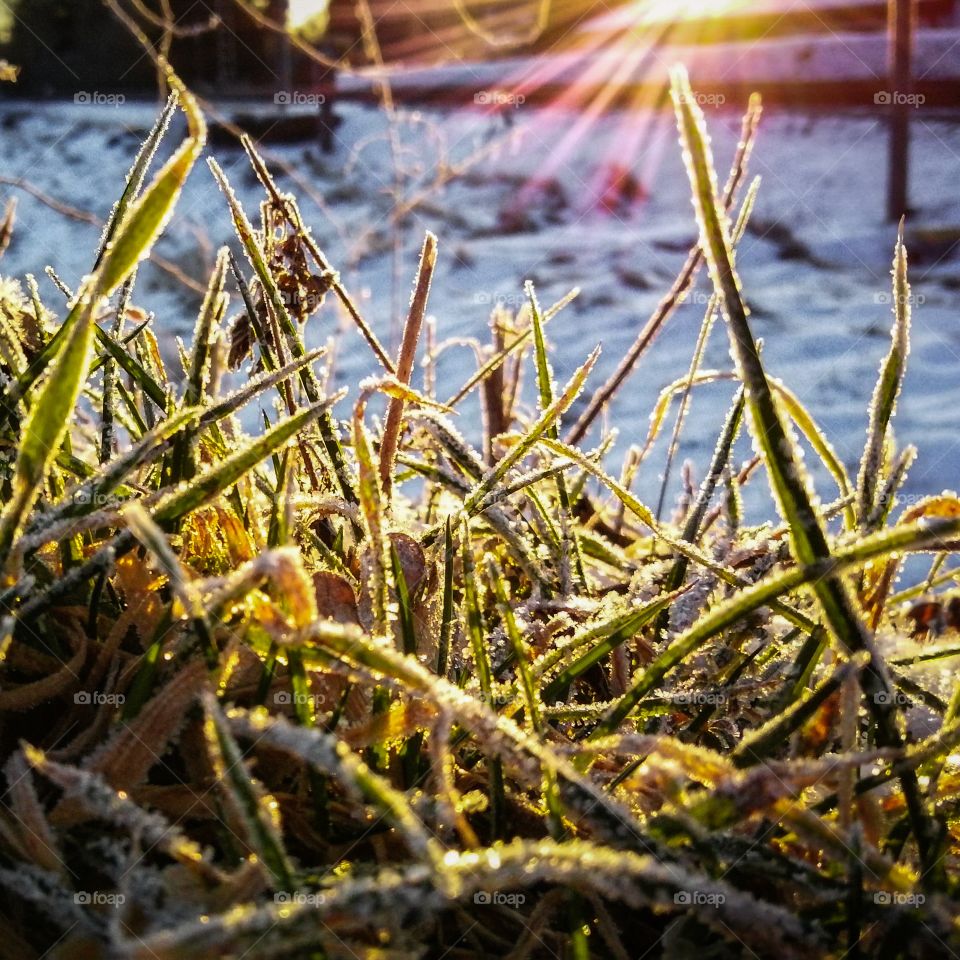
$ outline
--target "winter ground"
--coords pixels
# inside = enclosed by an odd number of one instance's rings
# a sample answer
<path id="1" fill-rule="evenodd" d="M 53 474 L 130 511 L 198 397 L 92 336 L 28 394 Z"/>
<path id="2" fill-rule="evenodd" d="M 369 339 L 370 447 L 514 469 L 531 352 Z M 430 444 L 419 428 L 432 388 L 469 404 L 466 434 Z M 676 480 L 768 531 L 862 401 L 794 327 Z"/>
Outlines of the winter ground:
<path id="1" fill-rule="evenodd" d="M 550 303 L 577 285 L 583 292 L 550 326 L 557 376 L 565 379 L 599 340 L 604 345 L 595 385 L 613 369 L 672 281 L 696 235 L 673 119 L 668 113 L 615 113 L 596 118 L 521 105 L 499 118 L 471 108 L 441 113 L 403 112 L 398 120 L 402 196 L 419 200 L 401 228 L 402 256 L 399 283 L 393 281 L 394 178 L 384 122 L 374 108 L 346 103 L 334 153 L 325 156 L 313 145 L 270 146 L 269 155 L 297 177 L 278 172 L 281 185 L 298 193 L 317 237 L 382 339 L 395 341 L 425 228 L 441 238 L 441 258 L 430 304 L 441 338 L 486 337 L 491 305 L 519 308 L 525 279 L 535 280 L 542 303 Z M 780 111 L 765 116 L 751 169 L 764 178 L 751 230 L 740 248 L 739 265 L 768 367 L 800 396 L 827 432 L 844 461 L 855 471 L 877 368 L 887 348 L 890 321 L 889 274 L 895 229 L 883 222 L 886 141 L 882 111 L 866 108 L 861 112 L 818 116 Z M 912 278 L 916 303 L 910 370 L 896 425 L 899 440 L 916 444 L 921 452 L 906 489 L 911 496 L 956 487 L 960 456 L 960 272 L 949 229 L 960 226 L 960 203 L 954 189 L 960 174 L 960 125 L 955 117 L 916 112 Z M 154 105 L 96 106 L 0 103 L 0 176 L 26 180 L 46 194 L 103 218 L 121 191 L 124 174 L 150 123 Z M 17 230 L 0 267 L 3 275 L 41 274 L 49 263 L 71 287 L 90 268 L 98 227 L 63 217 L 28 194 L 0 183 L 0 198 L 13 192 L 19 199 Z M 618 396 L 609 418 L 622 432 L 611 463 L 646 436 L 649 412 L 661 388 L 686 372 L 704 308 L 699 294 L 680 310 Z M 224 203 L 205 167 L 196 169 L 158 252 L 194 278 L 203 278 L 219 244 L 233 238 Z M 199 297 L 150 264 L 142 273 L 136 301 L 156 313 L 168 360 L 176 359 L 175 336 L 191 332 Z M 680 453 L 704 469 L 733 389 L 721 383 L 696 390 Z M 374 369 L 369 349 L 348 329 L 337 344 L 335 377 L 346 385 Z M 739 128 L 738 104 L 707 110 L 720 168 L 730 163 Z M 252 216 L 260 194 L 239 149 L 212 146 Z M 460 345 L 441 358 L 438 393 L 447 397 L 475 364 L 471 350 Z M 318 344 L 346 324 L 331 303 L 309 322 L 308 339 Z M 655 501 L 664 446 L 661 441 L 642 470 L 636 488 Z M 708 350 L 707 367 L 730 368 L 724 329 L 717 325 Z M 465 433 L 477 436 L 476 408 L 466 407 L 460 419 Z M 62 308 L 62 297 L 45 277 L 41 284 L 48 306 Z M 630 170 L 640 189 L 610 190 Z M 836 491 L 825 477 L 817 477 L 820 496 L 831 500 Z"/>

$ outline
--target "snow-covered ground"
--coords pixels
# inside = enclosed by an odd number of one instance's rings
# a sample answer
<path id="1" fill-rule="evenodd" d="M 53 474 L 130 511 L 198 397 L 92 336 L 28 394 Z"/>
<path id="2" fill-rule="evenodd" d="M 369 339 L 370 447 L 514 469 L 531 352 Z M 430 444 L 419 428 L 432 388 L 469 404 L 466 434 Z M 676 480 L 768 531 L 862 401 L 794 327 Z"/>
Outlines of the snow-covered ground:
<path id="1" fill-rule="evenodd" d="M 277 170 L 282 185 L 299 193 L 316 235 L 384 341 L 396 336 L 425 228 L 441 237 L 440 264 L 430 304 L 441 337 L 485 337 L 492 304 L 520 306 L 524 280 L 533 279 L 545 304 L 580 285 L 582 295 L 550 325 L 557 376 L 565 379 L 599 340 L 605 348 L 594 384 L 610 373 L 671 283 L 696 233 L 672 117 L 665 113 L 575 114 L 520 105 L 505 120 L 478 109 L 400 114 L 398 132 L 404 196 L 421 198 L 403 229 L 402 277 L 394 289 L 390 215 L 394 180 L 383 119 L 373 107 L 342 105 L 335 154 L 325 156 L 313 145 L 269 147 L 271 160 L 284 162 L 300 182 Z M 768 368 L 796 391 L 825 428 L 843 459 L 854 468 L 862 448 L 867 407 L 890 326 L 889 273 L 895 230 L 883 221 L 886 141 L 882 113 L 869 110 L 825 117 L 774 111 L 765 116 L 751 171 L 764 177 L 752 230 L 741 246 L 739 265 Z M 960 272 L 948 229 L 960 225 L 960 126 L 952 119 L 916 112 L 913 187 L 915 241 L 912 272 L 916 304 L 910 372 L 897 423 L 898 438 L 918 444 L 921 453 L 907 488 L 912 495 L 958 486 L 960 451 Z M 113 106 L 0 104 L 0 176 L 25 179 L 45 193 L 103 218 L 120 192 L 123 176 L 153 116 L 154 105 Z M 0 195 L 19 195 L 18 229 L 0 267 L 4 275 L 40 274 L 48 263 L 72 286 L 89 269 L 98 228 L 63 218 L 29 195 L 0 184 Z M 686 370 L 703 311 L 699 295 L 682 308 L 619 394 L 611 418 L 621 431 L 618 452 L 646 437 L 649 410 L 660 390 Z M 195 171 L 159 252 L 194 277 L 203 277 L 219 244 L 233 237 L 223 201 L 203 166 Z M 137 301 L 155 312 L 168 358 L 175 357 L 174 337 L 191 331 L 198 298 L 149 265 L 139 283 Z M 680 453 L 704 468 L 732 391 L 729 382 L 698 389 Z M 739 129 L 738 104 L 707 110 L 719 164 L 729 164 Z M 254 216 L 260 196 L 240 150 L 213 146 L 248 211 Z M 374 369 L 370 353 L 359 337 L 349 331 L 339 346 L 336 375 L 345 384 Z M 457 347 L 440 361 L 440 395 L 448 396 L 475 362 L 469 348 Z M 318 344 L 344 323 L 330 304 L 308 325 L 309 340 Z M 637 483 L 642 494 L 655 500 L 663 443 L 648 461 Z M 707 353 L 709 367 L 730 368 L 724 329 L 718 325 Z M 460 421 L 466 433 L 477 435 L 476 408 L 467 407 Z M 643 189 L 610 192 L 629 170 Z M 47 303 L 60 307 L 63 300 L 45 277 L 41 283 Z M 822 497 L 834 496 L 828 480 L 817 478 Z"/>

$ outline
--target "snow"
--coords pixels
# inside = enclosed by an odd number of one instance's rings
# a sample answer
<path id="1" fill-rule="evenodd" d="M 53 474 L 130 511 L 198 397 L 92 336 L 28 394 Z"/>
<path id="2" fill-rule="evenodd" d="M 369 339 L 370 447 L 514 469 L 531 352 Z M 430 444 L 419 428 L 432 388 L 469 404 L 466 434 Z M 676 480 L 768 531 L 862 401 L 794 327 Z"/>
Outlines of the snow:
<path id="1" fill-rule="evenodd" d="M 519 307 L 525 279 L 534 279 L 544 305 L 579 285 L 583 293 L 550 327 L 557 378 L 566 380 L 599 340 L 604 347 L 594 384 L 615 367 L 679 269 L 696 231 L 672 115 L 645 111 L 605 113 L 585 124 L 582 113 L 520 105 L 505 118 L 477 109 L 400 112 L 398 127 L 404 194 L 424 197 L 404 227 L 400 282 L 392 284 L 392 169 L 383 118 L 372 106 L 343 104 L 335 154 L 325 156 L 311 144 L 268 147 L 271 163 L 288 163 L 302 184 L 277 171 L 281 186 L 298 193 L 317 237 L 381 338 L 395 345 L 425 228 L 440 235 L 440 260 L 430 304 L 441 337 L 486 338 L 491 304 Z M 801 396 L 854 473 L 865 436 L 867 404 L 890 337 L 889 275 L 896 229 L 883 222 L 886 141 L 882 112 L 869 108 L 827 116 L 774 109 L 766 114 L 751 171 L 764 177 L 752 230 L 741 246 L 738 262 L 768 368 Z M 917 443 L 921 453 L 905 491 L 913 497 L 956 485 L 960 459 L 956 412 L 960 407 L 960 298 L 955 253 L 938 229 L 960 226 L 959 199 L 946 189 L 960 174 L 960 129 L 951 118 L 916 112 L 913 186 L 918 237 L 912 262 L 915 308 L 909 375 L 896 424 L 899 440 Z M 120 192 L 124 174 L 155 113 L 155 104 L 115 106 L 0 103 L 0 175 L 28 180 L 46 193 L 103 218 Z M 48 262 L 71 287 L 89 270 L 99 228 L 61 218 L 29 195 L 0 185 L 0 198 L 14 191 L 20 200 L 15 238 L 0 264 L 3 275 L 40 274 Z M 611 415 L 622 434 L 613 461 L 646 436 L 648 415 L 660 390 L 686 371 L 702 312 L 700 295 L 681 309 L 618 396 Z M 199 279 L 210 266 L 217 246 L 233 237 L 226 206 L 202 164 L 193 174 L 159 252 Z M 166 358 L 175 360 L 175 335 L 190 336 L 199 299 L 150 264 L 142 272 L 136 301 L 156 313 Z M 714 444 L 733 388 L 721 383 L 696 390 L 681 452 L 703 470 Z M 345 329 L 336 358 L 336 380 L 352 385 L 375 368 L 368 348 L 329 304 L 307 327 L 311 344 Z M 214 151 L 253 219 L 260 196 L 241 150 L 214 146 Z M 719 164 L 724 170 L 734 153 L 741 103 L 707 110 Z M 452 394 L 474 362 L 471 350 L 462 346 L 445 353 L 439 368 L 441 399 Z M 641 471 L 637 491 L 655 502 L 664 445 L 661 441 Z M 643 185 L 617 209 L 600 200 L 627 169 Z M 716 327 L 705 365 L 730 369 L 724 328 Z M 465 405 L 459 427 L 475 439 L 479 430 L 476 406 Z M 62 299 L 46 278 L 41 281 L 47 304 L 62 310 Z M 767 492 L 755 481 L 754 509 L 769 512 Z M 462 165 L 463 171 L 442 188 L 432 189 L 438 177 Z M 835 496 L 828 478 L 816 476 L 822 499 Z"/>

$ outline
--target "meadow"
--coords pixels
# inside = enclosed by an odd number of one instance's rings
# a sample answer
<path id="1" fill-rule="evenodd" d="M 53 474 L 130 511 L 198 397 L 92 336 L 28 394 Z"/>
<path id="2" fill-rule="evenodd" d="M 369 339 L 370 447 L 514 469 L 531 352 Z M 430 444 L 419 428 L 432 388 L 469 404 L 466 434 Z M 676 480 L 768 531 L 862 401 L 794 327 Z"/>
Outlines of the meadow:
<path id="1" fill-rule="evenodd" d="M 135 306 L 137 269 L 163 231 L 188 176 L 204 176 L 205 117 L 172 73 L 173 94 L 135 159 L 86 276 L 61 322 L 33 286 L 0 279 L 0 490 L 0 736 L 6 788 L 0 813 L 0 958 L 370 957 L 950 957 L 959 948 L 960 690 L 953 679 L 952 554 L 960 549 L 960 498 L 949 492 L 897 503 L 917 451 L 897 443 L 892 427 L 908 359 L 913 301 L 903 234 L 892 252 L 890 340 L 864 421 L 865 449 L 853 477 L 795 394 L 766 372 L 736 261 L 760 185 L 747 174 L 761 106 L 752 100 L 728 182 L 719 185 L 704 117 L 682 68 L 671 90 L 700 243 L 664 298 L 662 324 L 704 266 L 712 287 L 690 368 L 653 410 L 651 436 L 669 428 L 668 403 L 710 376 L 700 365 L 710 333 L 727 338 L 736 373 L 715 451 L 668 520 L 631 492 L 647 436 L 623 465 L 611 465 L 612 436 L 595 431 L 625 376 L 596 377 L 596 349 L 564 383 L 554 378 L 548 328 L 569 298 L 544 307 L 531 283 L 518 310 L 498 309 L 495 349 L 452 397 L 437 397 L 427 314 L 441 237 L 425 235 L 398 356 L 390 356 L 250 140 L 243 143 L 264 195 L 259 211 L 244 209 L 216 159 L 207 162 L 236 229 L 236 251 L 219 251 L 189 346 L 165 366 L 150 317 Z M 380 371 L 346 390 L 328 390 L 323 348 L 307 349 L 303 329 L 333 301 L 351 317 Z M 748 525 L 741 510 L 744 485 L 768 486 L 773 522 Z M 456 414 L 474 392 L 483 400 L 482 444 L 472 445 Z M 155 172 L 155 156 L 176 111 L 187 118 L 185 138 Z M 903 563 L 921 555 L 929 570 L 916 586 L 900 580 Z M 740 434 L 750 435 L 755 455 L 742 469 L 730 456 Z M 829 496 L 817 496 L 806 463 L 833 478 Z M 521 403 L 523 377 L 535 384 L 536 404 Z"/>

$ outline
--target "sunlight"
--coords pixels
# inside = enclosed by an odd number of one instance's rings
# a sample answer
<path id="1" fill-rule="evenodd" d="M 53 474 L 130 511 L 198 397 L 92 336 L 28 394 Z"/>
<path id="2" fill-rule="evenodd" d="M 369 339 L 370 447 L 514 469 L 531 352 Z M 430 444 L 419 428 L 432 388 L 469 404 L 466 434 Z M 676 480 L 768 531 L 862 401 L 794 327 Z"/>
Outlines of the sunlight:
<path id="1" fill-rule="evenodd" d="M 706 19 L 717 17 L 743 9 L 747 6 L 746 0 L 639 0 L 638 5 L 649 21 L 672 21 Z"/>
<path id="2" fill-rule="evenodd" d="M 664 15 L 679 18 L 691 18 L 721 15 L 741 6 L 745 6 L 743 0 L 683 0 L 678 4 L 672 0 L 663 0 L 658 6 L 664 7 Z"/>
<path id="3" fill-rule="evenodd" d="M 319 16 L 326 16 L 329 4 L 327 0 L 289 0 L 287 18 L 288 25 L 295 30 L 304 26 Z"/>
<path id="4" fill-rule="evenodd" d="M 657 22 L 708 19 L 747 8 L 747 0 L 635 0 L 633 12 L 629 13 L 630 18 L 642 22 Z M 289 0 L 287 19 L 290 26 L 296 30 L 320 16 L 326 16 L 330 0 Z M 480 2 L 472 5 L 472 9 L 483 12 L 484 4 Z M 576 7 L 576 4 L 563 3 L 564 8 Z M 590 5 L 585 2 L 581 5 L 585 8 Z M 620 4 L 613 4 L 612 9 L 616 8 Z"/>
<path id="5" fill-rule="evenodd" d="M 663 100 L 666 81 L 660 52 L 672 45 L 691 45 L 695 51 L 704 37 L 730 41 L 742 30 L 742 22 L 758 5 L 747 0 L 637 0 L 610 6 L 550 58 L 532 58 L 506 78 L 505 88 L 531 101 L 540 98 L 548 110 L 529 119 L 531 126 L 553 138 L 553 147 L 534 180 L 520 192 L 520 203 L 535 202 L 537 183 L 547 181 L 574 158 L 592 136 L 600 119 L 621 107 L 622 126 L 615 153 L 597 158 L 596 169 L 584 175 L 583 208 L 600 210 L 616 207 L 620 199 L 634 203 L 644 195 L 643 183 L 652 181 L 659 150 L 647 151 L 644 170 L 637 158 L 640 143 L 667 142 L 673 131 L 673 118 L 656 109 Z M 544 133 L 561 113 L 569 118 L 554 132 Z M 634 158 L 624 163 L 622 156 Z"/>

